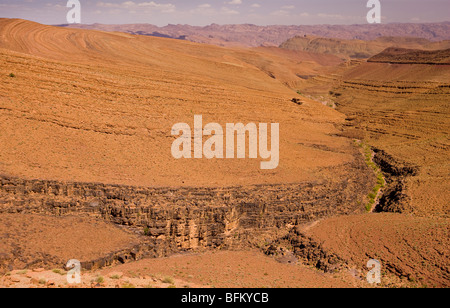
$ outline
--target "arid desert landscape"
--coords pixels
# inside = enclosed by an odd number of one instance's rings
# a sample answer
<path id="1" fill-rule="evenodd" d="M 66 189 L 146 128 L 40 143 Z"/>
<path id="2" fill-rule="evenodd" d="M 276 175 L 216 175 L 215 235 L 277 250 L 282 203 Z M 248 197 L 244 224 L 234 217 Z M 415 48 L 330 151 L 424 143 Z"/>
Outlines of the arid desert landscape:
<path id="1" fill-rule="evenodd" d="M 0 287 L 9 288 L 363 288 L 387 287 L 428 288 L 450 286 L 450 207 L 446 196 L 450 189 L 450 23 L 421 24 L 392 24 L 375 29 L 365 26 L 260 27 L 248 25 L 193 27 L 174 25 L 163 28 L 144 24 L 124 25 L 73 25 L 51 26 L 21 19 L 1 18 L 0 23 Z M 194 115 L 202 115 L 204 123 L 279 123 L 279 166 L 269 170 L 260 169 L 262 159 L 175 159 L 170 151 L 176 136 L 170 133 L 175 123 L 186 123 L 194 127 Z M 81 261 L 82 283 L 67 283 L 68 260 Z M 369 284 L 367 261 L 374 259 L 381 263 L 381 284 Z"/>

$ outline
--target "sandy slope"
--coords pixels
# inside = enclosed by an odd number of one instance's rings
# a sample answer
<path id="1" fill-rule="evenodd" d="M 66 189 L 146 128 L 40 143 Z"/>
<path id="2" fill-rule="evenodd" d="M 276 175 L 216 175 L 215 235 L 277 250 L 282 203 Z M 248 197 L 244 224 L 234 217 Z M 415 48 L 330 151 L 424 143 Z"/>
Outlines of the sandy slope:
<path id="1" fill-rule="evenodd" d="M 0 247 L 0 268 L 8 270 L 13 268 L 17 269 L 43 267 L 59 268 L 72 258 L 84 262 L 95 260 L 124 249 L 131 248 L 139 243 L 138 237 L 102 220 L 90 218 L 69 216 L 61 217 L 55 217 L 31 214 L 0 214 L 0 236 L 1 240 Z"/>
<path id="2" fill-rule="evenodd" d="M 213 288 L 322 288 L 343 288 L 369 286 L 363 282 L 353 278 L 349 273 L 343 274 L 324 274 L 316 270 L 303 265 L 281 264 L 257 251 L 225 251 L 200 254 L 175 255 L 169 258 L 150 259 L 89 272 L 83 272 L 81 278 L 81 285 L 68 285 L 66 278 L 67 272 L 61 269 L 47 270 L 39 269 L 35 270 L 13 271 L 6 276 L 0 277 L 0 287 L 17 288 L 65 288 L 69 287 L 94 288 Z"/>
<path id="3" fill-rule="evenodd" d="M 422 218 L 396 214 L 370 214 L 368 215 L 330 218 L 320 222 L 308 230 L 307 234 L 322 244 L 324 248 L 334 252 L 344 259 L 348 260 L 359 268 L 365 268 L 369 259 L 378 259 L 381 263 L 385 282 L 389 281 L 389 274 L 395 273 L 399 277 L 416 286 L 440 287 L 449 286 L 450 276 L 449 258 L 448 253 L 450 246 L 449 236 L 450 224 L 449 219 Z"/>
<path id="4" fill-rule="evenodd" d="M 389 169 L 387 165 L 392 165 L 400 171 L 393 175 L 392 183 L 398 183 L 399 178 L 403 189 L 395 188 L 396 184 L 391 185 L 391 189 L 396 189 L 404 201 L 402 206 L 392 197 L 387 196 L 389 208 L 395 211 L 403 211 L 424 216 L 449 216 L 450 208 L 445 196 L 449 188 L 448 182 L 449 166 L 449 145 L 448 132 L 450 128 L 449 111 L 450 65 L 440 65 L 384 63 L 354 61 L 337 67 L 334 72 L 317 76 L 304 82 L 300 87 L 301 91 L 316 96 L 322 96 L 323 100 L 336 103 L 337 110 L 347 114 L 347 135 L 359 139 L 364 139 L 373 147 L 385 153 L 384 157 L 389 157 L 384 170 L 389 178 Z M 408 56 L 410 61 L 424 61 L 425 55 L 430 55 L 432 61 L 434 53 L 419 53 L 419 59 L 410 58 L 415 54 Z M 380 55 L 385 58 L 389 55 Z"/>
<path id="5" fill-rule="evenodd" d="M 290 101 L 297 94 L 263 71 L 265 66 L 276 74 L 283 74 L 285 67 L 274 62 L 280 57 L 272 53 L 238 49 L 228 49 L 174 40 L 44 26 L 20 20 L 1 20 L 0 24 L 1 70 L 0 100 L 1 112 L 1 143 L 0 159 L 2 172 L 14 175 L 39 178 L 118 183 L 138 185 L 217 185 L 255 183 L 295 182 L 320 178 L 319 168 L 336 166 L 354 160 L 349 151 L 352 143 L 348 140 L 334 136 L 338 131 L 334 126 L 343 122 L 344 116 L 309 99 L 300 107 Z M 276 170 L 260 171 L 259 160 L 174 160 L 170 151 L 174 138 L 170 134 L 172 125 L 183 121 L 193 126 L 194 113 L 203 115 L 204 123 L 216 122 L 224 126 L 228 123 L 280 123 L 280 166 Z M 310 146 L 327 144 L 333 151 L 322 151 Z M 8 77 L 13 72 L 16 78 Z"/>
<path id="6" fill-rule="evenodd" d="M 448 182 L 449 166 L 448 158 L 450 145 L 448 134 L 450 128 L 449 115 L 449 107 L 450 67 L 446 65 L 421 65 L 373 63 L 365 63 L 344 75 L 344 80 L 338 92 L 343 94 L 338 100 L 342 102 L 339 109 L 349 115 L 359 114 L 358 120 L 353 121 L 353 125 L 363 130 L 369 143 L 379 149 L 383 150 L 393 158 L 391 164 L 412 168 L 416 171 L 405 177 L 403 193 L 407 196 L 408 200 L 405 204 L 404 211 L 427 216 L 439 215 L 449 217 L 450 207 L 445 196 L 449 186 Z"/>

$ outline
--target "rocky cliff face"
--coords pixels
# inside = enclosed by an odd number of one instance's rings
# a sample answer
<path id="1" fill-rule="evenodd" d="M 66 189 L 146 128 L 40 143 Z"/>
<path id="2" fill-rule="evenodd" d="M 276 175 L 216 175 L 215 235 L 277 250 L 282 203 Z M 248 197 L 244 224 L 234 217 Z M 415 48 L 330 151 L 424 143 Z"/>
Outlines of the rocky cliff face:
<path id="1" fill-rule="evenodd" d="M 256 246 L 282 235 L 297 224 L 336 214 L 359 212 L 363 210 L 364 199 L 374 180 L 362 161 L 356 160 L 345 168 L 348 176 L 335 181 L 322 181 L 315 183 L 307 183 L 217 188 L 149 188 L 93 183 L 65 183 L 56 181 L 28 180 L 4 176 L 0 177 L 0 213 L 36 213 L 59 216 L 76 215 L 100 217 L 107 221 L 130 228 L 140 234 L 145 234 L 150 241 L 149 249 L 160 251 L 154 255 L 161 255 L 163 251 L 177 251 L 208 248 L 226 248 L 252 245 Z"/>

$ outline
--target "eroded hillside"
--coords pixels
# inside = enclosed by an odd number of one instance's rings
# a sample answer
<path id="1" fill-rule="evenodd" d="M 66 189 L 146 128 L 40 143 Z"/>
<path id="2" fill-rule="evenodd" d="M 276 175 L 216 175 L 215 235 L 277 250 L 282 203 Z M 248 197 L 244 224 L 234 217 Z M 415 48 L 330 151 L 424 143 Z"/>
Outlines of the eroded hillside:
<path id="1" fill-rule="evenodd" d="M 301 97 L 286 85 L 304 68 L 315 73 L 331 63 L 341 63 L 334 57 L 303 54 L 303 58 L 288 52 L 268 49 L 227 49 L 181 41 L 124 34 L 51 27 L 20 20 L 0 20 L 1 83 L 0 88 L 0 168 L 2 175 L 0 183 L 0 212 L 5 213 L 88 216 L 124 226 L 146 238 L 147 255 L 162 256 L 181 250 L 256 247 L 262 242 L 282 236 L 294 225 L 332 215 L 363 212 L 365 196 L 373 185 L 374 176 L 351 139 L 339 135 L 346 116 L 313 100 Z M 280 166 L 273 170 L 260 170 L 260 160 L 242 159 L 193 159 L 175 160 L 171 154 L 171 128 L 175 123 L 186 122 L 192 126 L 194 115 L 203 115 L 203 123 L 280 123 Z M 125 257 L 114 254 L 102 260 L 103 264 L 128 260 L 128 251 Z M 7 258 L 2 261 L 3 269 L 11 268 L 15 263 Z M 9 255 L 14 255 L 14 247 L 5 247 Z M 134 253 L 130 259 L 136 259 L 144 255 Z M 17 258 L 24 259 L 20 252 L 16 252 Z"/>
<path id="2" fill-rule="evenodd" d="M 354 162 L 351 143 L 348 139 L 336 136 L 339 132 L 337 125 L 343 124 L 344 116 L 307 99 L 301 107 L 291 101 L 297 94 L 269 76 L 269 72 L 276 74 L 284 69 L 276 64 L 276 55 L 254 51 L 228 49 L 165 39 L 43 26 L 23 21 L 4 20 L 1 27 L 2 65 L 1 102 L 3 119 L 1 160 L 4 173 L 23 177 L 155 186 L 205 186 L 280 183 L 293 183 L 306 180 L 317 180 L 322 177 L 320 170 Z M 171 127 L 177 123 L 187 123 L 193 127 L 194 115 L 202 115 L 204 124 L 215 122 L 223 126 L 227 123 L 280 123 L 280 165 L 275 171 L 262 171 L 259 167 L 260 160 L 248 159 L 217 160 L 173 159 L 170 148 L 175 137 L 171 136 Z M 329 151 L 321 150 L 320 145 L 326 145 Z M 17 77 L 8 77 L 12 72 Z"/>
<path id="3" fill-rule="evenodd" d="M 375 150 L 375 161 L 380 165 L 387 176 L 392 182 L 381 201 L 379 210 L 406 212 L 424 215 L 441 215 L 448 216 L 450 209 L 445 197 L 448 186 L 449 165 L 448 161 L 449 147 L 448 132 L 450 128 L 449 109 L 450 69 L 448 65 L 418 64 L 395 64 L 399 57 L 407 57 L 409 61 L 420 62 L 434 61 L 435 55 L 445 54 L 445 51 L 427 52 L 416 52 L 395 54 L 386 52 L 374 57 L 372 62 L 353 62 L 337 68 L 335 74 L 321 75 L 304 82 L 302 91 L 336 104 L 338 110 L 347 115 L 347 135 L 357 139 L 365 139 Z M 376 63 L 375 59 L 381 59 L 392 63 Z"/>
<path id="4" fill-rule="evenodd" d="M 321 54 L 331 54 L 346 59 L 366 59 L 376 55 L 388 48 L 403 48 L 433 50 L 445 49 L 450 47 L 450 41 L 432 42 L 422 38 L 386 37 L 381 37 L 370 41 L 358 40 L 348 40 L 333 38 L 325 38 L 324 37 L 306 36 L 297 36 L 288 40 L 280 45 L 280 48 L 301 52 L 303 51 Z"/>
<path id="5" fill-rule="evenodd" d="M 254 281 L 244 283 L 253 286 L 365 286 L 366 259 L 378 258 L 384 266 L 384 286 L 447 286 L 449 274 L 448 257 L 448 204 L 445 198 L 448 187 L 448 105 L 450 72 L 448 65 L 369 63 L 362 61 L 344 61 L 338 56 L 323 53 L 326 43 L 313 53 L 272 47 L 246 48 L 223 48 L 170 39 L 45 26 L 21 20 L 0 19 L 0 221 L 4 222 L 0 231 L 0 271 L 36 268 L 63 267 L 66 258 L 79 258 L 87 270 L 115 266 L 102 272 L 118 269 L 129 271 L 128 284 L 142 266 L 151 266 L 142 275 L 158 270 L 169 276 L 175 264 L 195 263 L 185 272 L 199 277 L 178 277 L 174 284 L 193 283 L 197 285 L 240 286 L 238 262 L 248 262 L 247 271 Z M 280 166 L 273 170 L 260 170 L 260 159 L 174 159 L 171 154 L 171 127 L 184 121 L 193 127 L 193 115 L 203 115 L 203 123 L 280 123 Z M 33 282 L 41 271 L 26 275 L 14 270 L 12 278 L 0 279 L 0 285 L 19 285 Z M 117 263 L 127 263 L 147 257 L 164 257 L 180 252 L 203 252 L 207 254 L 141 261 L 116 267 Z M 71 231 L 79 246 L 63 240 Z M 374 209 L 365 207 L 369 198 L 377 199 Z M 305 263 L 323 271 L 339 274 L 324 274 L 305 267 Z M 403 214 L 362 214 L 368 210 Z M 427 43 L 422 40 L 400 39 L 397 44 L 408 42 Z M 206 272 L 217 268 L 223 269 L 212 277 Z M 164 287 L 163 278 L 158 278 L 151 283 Z M 257 248 L 261 253 L 238 252 Z M 380 168 L 378 179 L 371 167 Z M 235 251 L 214 254 L 219 249 Z M 381 40 L 391 45 L 393 38 Z"/>

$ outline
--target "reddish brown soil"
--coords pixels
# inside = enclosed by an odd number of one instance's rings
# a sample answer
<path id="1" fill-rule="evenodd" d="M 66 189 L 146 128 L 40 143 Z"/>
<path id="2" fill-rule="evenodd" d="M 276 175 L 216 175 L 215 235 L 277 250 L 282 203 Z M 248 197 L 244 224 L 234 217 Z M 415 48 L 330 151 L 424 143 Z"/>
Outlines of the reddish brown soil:
<path id="1" fill-rule="evenodd" d="M 304 82 L 301 89 L 302 92 L 318 96 L 337 105 L 337 110 L 347 114 L 347 136 L 358 139 L 364 139 L 371 146 L 385 153 L 384 171 L 392 188 L 398 192 L 401 202 L 395 201 L 392 196 L 387 196 L 392 210 L 412 213 L 423 216 L 449 216 L 450 208 L 446 195 L 449 188 L 448 182 L 449 166 L 448 160 L 450 145 L 448 134 L 450 129 L 449 110 L 450 66 L 444 65 L 370 63 L 353 61 L 348 67 L 341 66 L 332 74 L 325 74 Z"/>
<path id="2" fill-rule="evenodd" d="M 210 186 L 300 182 L 323 178 L 323 168 L 340 166 L 353 160 L 351 140 L 336 136 L 340 132 L 335 126 L 343 123 L 345 116 L 306 98 L 302 107 L 290 102 L 297 94 L 275 79 L 269 77 L 265 67 L 276 75 L 282 75 L 286 68 L 275 61 L 288 64 L 295 60 L 284 59 L 271 53 L 239 49 L 227 49 L 181 41 L 132 35 L 50 27 L 19 20 L 0 20 L 0 60 L 2 64 L 0 68 L 0 170 L 4 173 L 21 177 L 65 180 L 70 181 L 114 183 L 147 186 Z M 233 159 L 209 160 L 189 159 L 175 160 L 171 155 L 171 145 L 175 138 L 171 136 L 171 127 L 178 122 L 193 125 L 194 114 L 203 115 L 203 123 L 217 122 L 223 126 L 227 123 L 281 123 L 280 140 L 280 166 L 274 170 L 260 170 L 260 159 Z M 325 144 L 332 151 L 324 151 L 312 146 Z M 8 77 L 13 72 L 17 77 Z"/>
<path id="3" fill-rule="evenodd" d="M 351 287 L 360 286 L 364 284 L 352 278 L 350 274 L 338 275 L 324 274 L 314 269 L 303 265 L 281 264 L 272 258 L 268 257 L 257 251 L 220 251 L 197 255 L 175 256 L 168 258 L 143 260 L 136 263 L 125 264 L 110 270 L 105 270 L 101 272 L 106 276 L 113 271 L 130 272 L 144 275 L 169 276 L 199 285 L 204 285 L 219 288 L 297 288 L 322 287 Z"/>
<path id="4" fill-rule="evenodd" d="M 386 285 L 429 286 L 449 286 L 449 244 L 448 240 L 450 207 L 446 197 L 449 190 L 448 176 L 449 172 L 449 102 L 450 70 L 448 65 L 370 63 L 359 61 L 352 61 L 336 68 L 334 72 L 317 76 L 304 82 L 299 88 L 302 92 L 337 105 L 337 110 L 347 114 L 346 135 L 356 139 L 363 139 L 376 150 L 375 161 L 380 165 L 388 183 L 382 192 L 381 204 L 375 210 L 406 213 L 402 215 L 377 214 L 364 216 L 338 217 L 323 221 L 308 233 L 318 242 L 359 268 L 364 268 L 369 258 L 383 259 Z M 392 274 L 401 281 L 389 278 Z M 431 53 L 421 53 L 423 57 Z"/>
<path id="5" fill-rule="evenodd" d="M 137 236 L 124 231 L 113 225 L 100 220 L 87 218 L 66 216 L 62 217 L 55 217 L 26 214 L 0 214 L 0 265 L 4 265 L 3 270 L 10 268 L 18 269 L 44 267 L 51 268 L 65 264 L 71 259 L 75 259 L 81 262 L 95 260 L 126 248 L 130 248 L 139 243 Z"/>
<path id="6" fill-rule="evenodd" d="M 398 214 L 368 214 L 344 217 L 335 217 L 321 221 L 305 233 L 321 244 L 327 250 L 331 251 L 360 268 L 366 268 L 367 262 L 371 259 L 376 259 L 382 262 L 382 271 L 386 279 L 390 279 L 389 274 L 395 273 L 395 275 L 408 282 L 410 286 L 448 287 L 450 282 L 450 261 L 448 253 L 450 249 L 450 223 L 448 219 L 422 218 Z"/>
<path id="7" fill-rule="evenodd" d="M 19 288 L 27 287 L 36 288 L 65 288 L 70 287 L 93 288 L 166 288 L 170 287 L 183 288 L 304 288 L 334 288 L 369 287 L 368 284 L 353 277 L 350 273 L 324 274 L 317 270 L 300 264 L 281 264 L 257 251 L 221 251 L 201 254 L 181 255 L 158 259 L 149 259 L 92 272 L 82 272 L 81 285 L 69 285 L 66 278 L 67 272 L 56 269 L 52 271 L 42 269 L 19 271 L 13 271 L 0 278 L 0 287 Z"/>
<path id="8" fill-rule="evenodd" d="M 386 189 L 400 187 L 401 203 L 394 198 L 388 199 L 385 209 L 423 216 L 395 215 L 369 215 L 330 218 L 310 227 L 307 233 L 326 247 L 361 269 L 370 257 L 380 258 L 389 273 L 409 279 L 408 286 L 448 286 L 449 259 L 448 224 L 449 206 L 447 199 L 449 166 L 448 161 L 449 146 L 448 97 L 449 71 L 447 66 L 403 65 L 352 62 L 341 64 L 336 57 L 263 48 L 252 49 L 222 48 L 182 41 L 94 31 L 48 27 L 25 21 L 0 19 L 0 173 L 20 178 L 122 184 L 137 186 L 220 186 L 281 183 L 351 182 L 347 164 L 359 160 L 351 140 L 343 135 L 356 137 L 385 152 L 393 169 L 407 173 L 389 181 Z M 107 276 L 116 270 L 125 274 L 119 284 L 163 286 L 164 276 L 172 276 L 176 286 L 255 287 L 288 287 L 361 286 L 360 282 L 345 272 L 331 276 L 300 265 L 282 264 L 257 252 L 234 252 L 228 251 L 141 261 L 87 274 L 87 285 L 98 275 Z M 14 261 L 15 269 L 40 264 L 47 269 L 68 259 L 91 260 L 138 242 L 137 237 L 104 222 L 87 218 L 2 214 L 0 218 L 1 249 L 2 258 Z M 281 123 L 280 142 L 281 163 L 277 170 L 261 171 L 257 160 L 174 160 L 170 154 L 172 125 L 181 122 L 192 124 L 194 114 L 202 114 L 205 122 Z M 34 285 L 40 276 L 15 272 L 1 278 L 0 284 L 9 287 L 18 284 Z M 292 89 L 322 94 L 338 104 L 338 111 L 296 94 Z M 146 277 L 139 283 L 134 279 L 153 274 L 156 280 Z M 304 102 L 300 106 L 292 102 L 293 96 Z M 295 225 L 285 224 L 279 234 L 291 228 Z M 105 286 L 117 285 L 108 279 Z"/>
<path id="9" fill-rule="evenodd" d="M 337 99 L 338 109 L 349 115 L 350 125 L 363 132 L 368 143 L 372 146 L 384 151 L 393 158 L 386 162 L 399 168 L 396 176 L 404 177 L 402 194 L 406 196 L 402 212 L 410 212 L 423 216 L 450 216 L 450 206 L 445 196 L 449 188 L 448 179 L 450 172 L 448 159 L 450 147 L 448 133 L 450 129 L 449 114 L 450 65 L 425 65 L 366 63 L 348 72 L 335 91 L 342 95 Z M 391 172 L 388 167 L 385 172 Z"/>
<path id="10" fill-rule="evenodd" d="M 69 284 L 67 278 L 67 272 L 58 268 L 51 270 L 46 270 L 43 268 L 37 268 L 33 270 L 15 270 L 8 273 L 0 278 L 0 288 L 206 288 L 209 286 L 199 285 L 179 279 L 168 276 L 146 275 L 139 275 L 133 272 L 125 272 L 113 271 L 106 275 L 101 271 L 81 272 L 81 284 Z"/>

